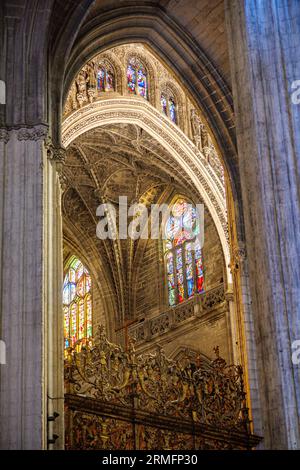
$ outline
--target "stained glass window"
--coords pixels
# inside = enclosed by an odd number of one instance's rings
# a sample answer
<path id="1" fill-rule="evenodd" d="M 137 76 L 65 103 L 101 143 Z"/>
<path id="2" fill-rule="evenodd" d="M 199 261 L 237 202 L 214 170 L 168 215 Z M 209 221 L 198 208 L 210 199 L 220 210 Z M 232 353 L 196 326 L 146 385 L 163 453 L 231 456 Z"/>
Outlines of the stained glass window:
<path id="1" fill-rule="evenodd" d="M 164 239 L 166 261 L 168 292 L 169 305 L 173 306 L 186 300 L 193 297 L 197 293 L 203 292 L 204 286 L 203 265 L 201 247 L 199 239 L 200 232 L 199 221 L 197 217 L 196 209 L 181 198 L 177 200 L 172 209 L 171 214 L 165 225 L 165 241 Z"/>
<path id="2" fill-rule="evenodd" d="M 64 334 L 65 350 L 69 347 L 74 347 L 77 342 L 80 341 L 76 346 L 77 350 L 79 350 L 86 340 L 92 336 L 92 313 L 91 284 L 91 278 L 89 272 L 79 259 L 74 256 L 69 263 L 67 272 L 64 279 L 63 290 L 63 303 L 64 325 Z"/>
<path id="3" fill-rule="evenodd" d="M 147 73 L 145 68 L 143 64 L 136 58 L 131 58 L 128 64 L 127 71 L 127 84 L 129 93 L 135 94 L 143 97 L 147 99 L 148 93 Z"/>
<path id="4" fill-rule="evenodd" d="M 109 64 L 105 64 L 105 65 L 100 66 L 97 73 L 97 88 L 99 92 L 113 91 L 115 86 L 114 83 L 114 73 L 112 68 Z"/>
<path id="5" fill-rule="evenodd" d="M 167 115 L 167 99 L 165 95 L 163 94 L 161 94 L 161 104 L 162 110 L 165 115 Z"/>
<path id="6" fill-rule="evenodd" d="M 176 124 L 177 122 L 177 110 L 176 101 L 171 91 L 167 90 L 165 90 L 161 95 L 161 106 L 162 112 L 166 115 Z"/>
<path id="7" fill-rule="evenodd" d="M 174 100 L 171 96 L 169 99 L 169 115 L 171 120 L 175 123 L 177 122 L 176 111 L 176 105 Z"/>

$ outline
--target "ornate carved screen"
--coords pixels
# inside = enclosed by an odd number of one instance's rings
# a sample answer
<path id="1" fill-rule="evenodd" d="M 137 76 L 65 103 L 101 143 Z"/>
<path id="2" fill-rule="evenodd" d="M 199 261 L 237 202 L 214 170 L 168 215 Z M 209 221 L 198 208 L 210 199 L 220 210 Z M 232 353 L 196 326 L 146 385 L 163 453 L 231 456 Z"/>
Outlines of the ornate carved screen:
<path id="1" fill-rule="evenodd" d="M 108 341 L 101 327 L 93 343 L 78 353 L 70 349 L 65 367 L 66 387 L 66 449 L 143 449 L 147 450 L 250 449 L 256 446 L 261 439 L 250 432 L 248 413 L 246 405 L 242 370 L 240 366 L 227 366 L 216 348 L 216 359 L 212 361 L 209 367 L 201 364 L 191 364 L 188 358 L 178 362 L 168 359 L 160 348 L 155 354 L 137 355 L 132 344 L 127 352 Z"/>

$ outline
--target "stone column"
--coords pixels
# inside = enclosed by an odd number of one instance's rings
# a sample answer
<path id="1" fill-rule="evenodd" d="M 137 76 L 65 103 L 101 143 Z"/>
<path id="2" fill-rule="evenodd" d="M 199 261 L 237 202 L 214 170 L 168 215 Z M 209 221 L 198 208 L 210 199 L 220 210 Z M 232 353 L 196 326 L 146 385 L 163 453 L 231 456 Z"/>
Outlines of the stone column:
<path id="1" fill-rule="evenodd" d="M 6 365 L 0 365 L 0 449 L 40 449 L 46 447 L 45 406 L 45 383 L 43 379 L 45 367 L 44 361 L 45 319 L 43 304 L 43 168 L 46 155 L 44 145 L 47 129 L 46 125 L 36 125 L 31 127 L 0 129 L 0 222 L 2 242 L 0 252 L 1 289 L 0 293 L 1 327 L 1 338 L 6 343 Z"/>
<path id="2" fill-rule="evenodd" d="M 293 104 L 292 98 L 293 82 L 300 79 L 299 39 L 300 35 L 300 3 L 292 0 L 226 0 L 226 19 L 229 44 L 236 123 L 240 176 L 242 191 L 246 241 L 257 353 L 257 367 L 259 378 L 259 390 L 262 401 L 262 413 L 264 444 L 265 448 L 300 448 L 299 424 L 300 410 L 300 366 L 292 363 L 293 341 L 300 339 L 300 138 L 299 130 L 300 116 L 300 104 Z"/>
<path id="3" fill-rule="evenodd" d="M 48 449 L 64 449 L 64 368 L 64 345 L 62 299 L 63 267 L 62 222 L 61 202 L 62 194 L 62 170 L 65 160 L 65 150 L 52 144 L 51 140 L 46 141 L 47 159 L 44 170 L 44 228 L 45 238 L 43 254 L 44 258 L 45 280 L 44 284 L 45 294 L 45 309 L 47 321 L 47 401 L 48 416 L 52 417 L 58 414 L 54 421 L 48 421 Z"/>
<path id="4" fill-rule="evenodd" d="M 31 449 L 64 448 L 63 400 L 63 322 L 61 293 L 62 287 L 62 235 L 60 202 L 61 198 L 59 171 L 64 155 L 63 149 L 54 149 L 47 138 L 48 126 L 41 125 L 16 128 L 0 128 L 0 240 L 0 308 L 0 339 L 6 343 L 6 365 L 0 365 L 0 449 Z M 55 413 L 60 413 L 54 422 L 47 419 Z M 53 446 L 50 441 L 55 433 L 58 437 Z"/>

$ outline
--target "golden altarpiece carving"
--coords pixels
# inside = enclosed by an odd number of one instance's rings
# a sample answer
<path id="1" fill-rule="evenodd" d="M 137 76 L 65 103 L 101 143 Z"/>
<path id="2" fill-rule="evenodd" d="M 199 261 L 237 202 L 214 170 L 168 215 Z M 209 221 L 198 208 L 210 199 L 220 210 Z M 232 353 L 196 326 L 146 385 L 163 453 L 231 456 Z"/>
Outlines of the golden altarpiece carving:
<path id="1" fill-rule="evenodd" d="M 190 362 L 190 358 L 181 358 L 180 362 L 167 358 L 162 349 L 158 348 L 156 352 L 140 355 L 136 353 L 132 341 L 127 351 L 107 340 L 102 326 L 97 333 L 95 339 L 78 351 L 69 349 L 65 365 L 66 392 L 65 396 L 66 416 L 66 449 L 151 450 L 249 449 L 253 448 L 259 443 L 260 438 L 251 433 L 243 379 L 243 372 L 241 366 L 229 365 L 219 355 L 218 347 L 215 350 L 216 358 L 208 365 L 198 361 Z"/>

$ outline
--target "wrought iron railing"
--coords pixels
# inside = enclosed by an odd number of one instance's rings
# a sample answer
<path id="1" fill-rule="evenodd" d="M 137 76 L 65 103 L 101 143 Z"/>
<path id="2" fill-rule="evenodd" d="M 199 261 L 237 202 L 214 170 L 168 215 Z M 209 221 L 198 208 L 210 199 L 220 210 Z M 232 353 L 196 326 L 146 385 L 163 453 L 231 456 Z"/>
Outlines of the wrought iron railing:
<path id="1" fill-rule="evenodd" d="M 135 352 L 132 342 L 127 351 L 107 340 L 103 328 L 100 328 L 94 341 L 82 348 L 80 353 L 70 350 L 65 365 L 67 419 L 66 426 L 66 436 L 67 448 L 145 449 L 241 448 L 252 448 L 261 440 L 251 433 L 241 366 L 229 365 L 219 355 L 218 348 L 215 348 L 216 357 L 209 366 L 201 364 L 200 358 L 192 363 L 174 361 L 167 358 L 162 349 L 158 348 L 156 353 L 139 355 Z"/>

